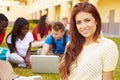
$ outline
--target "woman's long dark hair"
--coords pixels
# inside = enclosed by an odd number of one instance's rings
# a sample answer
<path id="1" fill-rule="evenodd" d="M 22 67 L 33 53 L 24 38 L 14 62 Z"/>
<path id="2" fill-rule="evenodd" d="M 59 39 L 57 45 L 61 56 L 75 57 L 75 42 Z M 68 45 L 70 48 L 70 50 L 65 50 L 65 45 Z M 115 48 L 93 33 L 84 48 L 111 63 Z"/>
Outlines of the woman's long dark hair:
<path id="1" fill-rule="evenodd" d="M 29 23 L 25 18 L 21 17 L 20 17 L 18 18 L 17 18 L 15 22 L 12 30 L 8 35 L 7 37 L 12 34 L 11 40 L 12 44 L 13 47 L 15 51 L 17 51 L 16 46 L 16 42 L 18 38 L 21 33 L 21 29 L 25 26 L 24 25 L 30 24 Z M 6 37 L 6 39 L 7 39 L 7 38 Z"/>
<path id="2" fill-rule="evenodd" d="M 75 63 L 77 60 L 77 58 L 82 50 L 84 42 L 85 42 L 85 37 L 82 36 L 78 31 L 76 27 L 76 23 L 75 18 L 78 13 L 82 11 L 82 12 L 86 12 L 91 14 L 94 18 L 97 23 L 96 30 L 96 31 L 93 37 L 94 41 L 96 41 L 100 34 L 101 26 L 101 19 L 99 14 L 96 8 L 91 4 L 87 2 L 82 2 L 84 3 L 79 3 L 74 6 L 72 12 L 70 22 L 70 35 L 71 33 L 70 41 L 66 49 L 65 55 L 63 57 L 60 64 L 60 69 L 59 67 L 60 72 L 61 80 L 63 80 L 69 76 L 70 74 L 70 68 L 74 61 Z"/>
<path id="3" fill-rule="evenodd" d="M 44 15 L 40 17 L 40 20 L 38 25 L 39 27 L 40 35 L 42 39 L 44 36 L 45 29 L 46 25 L 46 21 L 47 15 Z"/>

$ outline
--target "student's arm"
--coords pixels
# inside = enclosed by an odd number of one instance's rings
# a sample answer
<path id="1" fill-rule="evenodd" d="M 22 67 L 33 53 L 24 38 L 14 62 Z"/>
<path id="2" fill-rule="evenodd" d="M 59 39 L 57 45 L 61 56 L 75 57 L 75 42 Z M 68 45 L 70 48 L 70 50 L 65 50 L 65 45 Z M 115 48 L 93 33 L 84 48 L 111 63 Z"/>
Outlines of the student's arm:
<path id="1" fill-rule="evenodd" d="M 29 47 L 27 51 L 26 56 L 24 57 L 26 65 L 29 66 L 30 66 L 30 52 L 31 48 L 31 44 L 30 42 Z"/>
<path id="2" fill-rule="evenodd" d="M 50 47 L 50 45 L 46 44 L 43 45 L 42 53 L 40 54 L 45 55 L 47 55 L 49 51 Z"/>
<path id="3" fill-rule="evenodd" d="M 30 57 L 30 53 L 31 47 L 31 42 L 29 45 L 28 51 L 27 49 L 26 57 Z"/>
<path id="4" fill-rule="evenodd" d="M 14 49 L 12 45 L 13 44 L 7 43 L 9 50 L 10 48 L 10 53 L 14 53 Z"/>
<path id="5" fill-rule="evenodd" d="M 103 79 L 101 80 L 112 80 L 112 77 L 113 71 L 108 71 L 110 72 L 103 72 Z"/>
<path id="6" fill-rule="evenodd" d="M 9 34 L 7 38 L 6 37 L 6 42 L 9 49 L 10 49 L 10 53 L 14 53 L 15 51 L 15 49 L 13 45 L 12 44 L 12 39 L 11 41 L 12 35 L 13 34 Z"/>

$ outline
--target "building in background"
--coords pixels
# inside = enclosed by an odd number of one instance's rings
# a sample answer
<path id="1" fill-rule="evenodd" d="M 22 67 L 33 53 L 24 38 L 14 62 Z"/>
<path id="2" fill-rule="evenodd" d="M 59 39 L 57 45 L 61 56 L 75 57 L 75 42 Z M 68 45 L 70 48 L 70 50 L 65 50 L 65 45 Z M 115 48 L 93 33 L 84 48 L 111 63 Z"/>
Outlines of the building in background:
<path id="1" fill-rule="evenodd" d="M 27 0 L 20 0 L 22 1 L 16 0 L 0 0 L 0 13 L 4 13 L 8 18 L 10 22 L 14 22 L 18 17 L 24 17 L 28 19 L 30 19 L 29 12 L 29 6 L 27 4 Z"/>
<path id="2" fill-rule="evenodd" d="M 102 29 L 103 33 L 103 34 L 108 35 L 116 36 L 120 36 L 120 14 L 119 16 L 120 11 L 119 6 L 120 8 L 120 0 L 0 0 L 1 1 L 8 1 L 11 3 L 7 4 L 4 3 L 4 6 L 3 4 L 1 5 L 0 3 L 0 12 L 4 13 L 8 17 L 10 21 L 14 21 L 17 17 L 22 16 L 20 17 L 24 17 L 28 19 L 39 19 L 41 15 L 47 14 L 48 15 L 48 19 L 51 21 L 61 21 L 62 17 L 68 17 L 70 19 L 71 12 L 72 8 L 76 3 L 86 1 L 91 3 L 97 7 L 100 13 L 102 19 L 103 25 Z M 14 3 L 14 6 L 13 3 L 14 1 L 18 2 L 19 5 L 18 5 Z"/>

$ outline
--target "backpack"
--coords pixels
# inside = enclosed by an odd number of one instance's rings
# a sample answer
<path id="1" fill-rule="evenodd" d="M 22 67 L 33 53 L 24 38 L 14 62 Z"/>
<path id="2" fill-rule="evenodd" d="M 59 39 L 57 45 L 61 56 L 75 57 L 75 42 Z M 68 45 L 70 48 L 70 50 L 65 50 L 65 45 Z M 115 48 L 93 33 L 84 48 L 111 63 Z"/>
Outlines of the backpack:
<path id="1" fill-rule="evenodd" d="M 63 36 L 63 40 L 64 38 L 63 45 L 65 49 L 66 43 L 67 32 L 65 31 L 64 35 Z M 52 42 L 53 48 L 53 52 L 55 52 L 55 50 L 54 50 L 56 47 L 55 41 L 52 35 Z"/>

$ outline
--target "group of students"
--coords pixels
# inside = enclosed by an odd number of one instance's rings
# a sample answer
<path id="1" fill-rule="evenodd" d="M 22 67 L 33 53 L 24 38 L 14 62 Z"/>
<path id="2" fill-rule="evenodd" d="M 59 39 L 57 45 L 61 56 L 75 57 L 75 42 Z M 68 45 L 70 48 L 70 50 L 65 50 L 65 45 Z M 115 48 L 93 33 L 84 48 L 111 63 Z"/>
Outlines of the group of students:
<path id="1" fill-rule="evenodd" d="M 31 34 L 26 32 L 29 30 L 28 25 L 29 24 L 27 20 L 23 18 L 18 18 L 15 22 L 13 30 L 8 34 L 7 39 L 8 40 L 6 40 L 11 53 L 9 57 L 9 61 L 12 62 L 17 63 L 17 62 L 15 62 L 19 60 L 16 59 L 22 59 L 20 60 L 19 61 L 27 62 L 26 63 L 26 65 L 29 66 L 29 59 L 26 57 L 29 57 L 29 53 L 28 53 L 22 57 L 17 55 L 16 56 L 16 52 L 18 55 L 19 50 L 16 49 L 19 48 L 22 52 L 26 51 L 26 49 L 21 50 L 21 48 L 23 47 L 27 48 L 25 47 L 30 47 L 26 45 L 30 44 L 28 43 L 31 42 L 31 39 L 28 39 L 29 42 L 27 42 L 25 40 L 30 37 L 31 37 Z M 29 76 L 31 77 L 20 76 L 15 73 L 10 63 L 6 61 L 0 60 L 0 80 L 42 80 L 42 77 L 40 76 Z M 7 25 L 8 27 L 8 20 L 6 16 L 4 14 L 0 13 L 0 45 L 1 45 L 5 36 Z M 24 42 L 26 42 L 25 45 L 24 46 L 21 47 L 21 45 L 23 45 L 22 40 L 25 39 Z M 1 58 L 1 54 L 0 52 L 0 56 Z M 23 55 L 22 53 L 21 55 Z M 13 60 L 17 60 L 15 61 Z M 13 35 L 15 36 L 12 36 Z M 18 43 L 19 42 L 21 43 Z M 19 63 L 21 62 L 18 62 Z"/>
<path id="2" fill-rule="evenodd" d="M 23 66 L 30 67 L 30 54 L 31 44 L 35 44 L 34 43 L 35 38 L 33 36 L 31 32 L 29 32 L 29 23 L 25 18 L 21 17 L 20 17 L 18 18 L 17 18 L 14 24 L 12 31 L 8 34 L 6 38 L 6 42 L 10 51 L 10 53 L 8 57 L 8 61 L 12 64 L 18 64 L 18 66 Z M 50 48 L 53 43 L 52 39 L 53 41 L 54 39 L 54 44 L 56 44 L 56 48 L 54 47 L 55 48 L 54 53 L 59 54 L 61 54 L 61 56 L 64 52 L 65 47 L 63 47 L 64 38 L 66 37 L 65 42 L 66 44 L 69 40 L 69 37 L 67 35 L 63 36 L 64 34 L 64 25 L 60 22 L 55 22 L 53 25 L 52 30 L 52 34 L 48 35 L 48 37 L 46 38 L 44 46 L 42 51 L 47 55 L 47 51 L 46 53 L 44 52 L 47 48 L 48 53 Z M 6 26 L 0 25 L 2 29 L 1 35 L 4 33 L 4 37 L 1 36 L 2 38 L 2 40 L 5 36 L 5 31 L 8 24 L 8 20 L 6 16 L 4 14 L 0 14 L 0 16 L 2 16 L 6 18 L 6 24 L 4 25 Z M 7 71 L 11 72 L 14 70 L 10 70 L 12 69 L 11 67 L 9 68 L 11 69 Z M 3 22 L 1 21 L 5 21 L 5 20 L 0 20 L 0 23 L 3 24 Z M 9 65 L 11 64 L 7 63 L 5 64 Z M 46 16 L 45 15 L 41 17 L 41 18 Z M 39 34 L 40 36 L 40 32 L 39 30 Z M 41 24 L 37 25 L 40 26 L 40 25 Z M 2 60 L 1 63 L 3 63 Z M 47 31 L 46 33 L 48 34 Z M 2 66 L 1 69 L 3 68 Z M 4 18 L 2 18 L 0 17 L 2 19 Z M 16 74 L 15 76 L 17 76 Z M 42 37 L 43 39 L 43 36 Z"/>
<path id="3" fill-rule="evenodd" d="M 21 17 L 17 18 L 14 24 L 12 31 L 8 34 L 6 38 L 6 42 L 10 51 L 10 53 L 8 57 L 8 61 L 9 61 L 13 64 L 18 64 L 18 66 L 23 66 L 30 67 L 30 55 L 31 55 L 30 53 L 31 47 L 36 47 L 36 45 L 38 45 L 37 47 L 43 46 L 42 52 L 41 53 L 39 49 L 38 52 L 37 50 L 38 54 L 45 55 L 47 55 L 49 51 L 49 50 L 53 49 L 53 53 L 56 55 L 62 55 L 64 53 L 65 45 L 63 44 L 67 44 L 68 40 L 69 42 L 69 37 L 65 33 L 65 29 L 64 25 L 60 22 L 54 22 L 52 25 L 52 27 L 51 34 L 48 35 L 49 30 L 48 29 L 48 22 L 47 17 L 48 16 L 45 15 L 41 16 L 39 23 L 33 30 L 31 34 L 31 32 L 29 32 L 29 23 L 25 18 Z M 44 36 L 46 37 L 44 42 Z M 54 45 L 54 50 L 52 46 Z M 6 27 L 8 24 L 7 22 L 7 24 Z M 7 21 L 8 23 L 8 20 Z"/>
<path id="4" fill-rule="evenodd" d="M 49 55 L 49 49 L 50 51 L 52 48 L 53 50 L 53 51 L 50 55 L 54 55 L 53 54 L 60 56 L 64 54 L 65 46 L 69 40 L 69 38 L 65 33 L 65 29 L 64 25 L 60 22 L 54 22 L 52 25 L 51 33 L 48 36 L 48 22 L 47 17 L 48 16 L 45 15 L 41 16 L 39 23 L 33 30 L 31 34 L 31 32 L 29 32 L 29 23 L 25 18 L 21 17 L 17 18 L 10 33 L 8 34 L 6 38 L 6 42 L 10 51 L 10 53 L 7 60 L 14 66 L 15 65 L 19 66 L 30 67 L 30 53 L 31 47 L 36 47 L 36 43 L 38 46 L 43 46 L 43 51 L 37 54 L 45 55 Z M 1 25 L 2 31 L 1 29 L 2 32 L 0 33 L 1 35 L 4 34 L 4 36 L 3 36 L 1 41 L 3 41 L 4 37 L 5 37 L 5 32 L 8 25 L 8 21 L 7 17 L 3 14 L 0 14 L 0 16 L 2 16 L 0 21 L 1 21 L 1 24 L 3 24 L 3 22 L 2 21 L 5 21 L 5 20 L 2 20 L 3 19 L 2 17 L 6 18 L 6 21 L 7 22 L 3 25 L 5 26 Z M 5 64 L 9 65 L 10 69 L 9 67 L 10 70 L 7 70 L 12 73 L 13 73 L 13 70 L 9 63 L 8 62 Z M 46 37 L 45 41 L 44 42 L 44 37 Z M 1 63 L 4 63 L 2 60 Z M 4 69 L 2 66 L 1 69 Z M 54 46 L 54 50 L 53 48 L 53 44 Z M 1 79 L 3 79 L 3 77 L 0 78 Z M 13 76 L 15 77 L 18 75 Z M 21 78 L 20 76 L 19 78 Z"/>
<path id="5" fill-rule="evenodd" d="M 95 6 L 90 3 L 86 2 L 80 2 L 82 3 L 77 3 L 73 8 L 71 15 L 70 22 L 70 27 L 69 31 L 70 35 L 66 37 L 65 33 L 65 29 L 64 25 L 60 22 L 56 22 L 52 24 L 51 34 L 47 35 L 48 33 L 44 31 L 47 30 L 46 24 L 47 20 L 47 18 L 44 19 L 44 23 L 43 24 L 41 20 L 36 29 L 35 31 L 39 36 L 40 34 L 40 38 L 37 39 L 40 41 L 44 41 L 42 51 L 37 51 L 42 55 L 51 54 L 49 51 L 52 48 L 54 48 L 52 54 L 56 55 L 60 56 L 61 57 L 59 66 L 60 76 L 61 80 L 112 80 L 112 74 L 116 67 L 118 59 L 118 49 L 116 45 L 112 40 L 108 39 L 103 36 L 100 35 L 101 29 L 101 19 L 99 13 L 96 8 Z M 23 61 L 26 65 L 26 66 L 30 66 L 30 51 L 31 45 L 34 39 L 33 37 L 32 39 L 32 33 L 28 32 L 29 28 L 29 24 L 27 20 L 23 18 L 18 18 L 15 22 L 13 29 L 9 35 L 7 37 L 7 43 L 10 50 L 10 53 L 12 53 L 10 57 L 10 61 L 16 63 L 16 60 L 14 60 L 15 56 L 19 58 L 22 65 Z M 46 36 L 45 41 L 43 38 L 42 40 L 44 34 Z M 41 32 L 37 31 L 36 30 L 41 30 L 39 31 Z"/>

